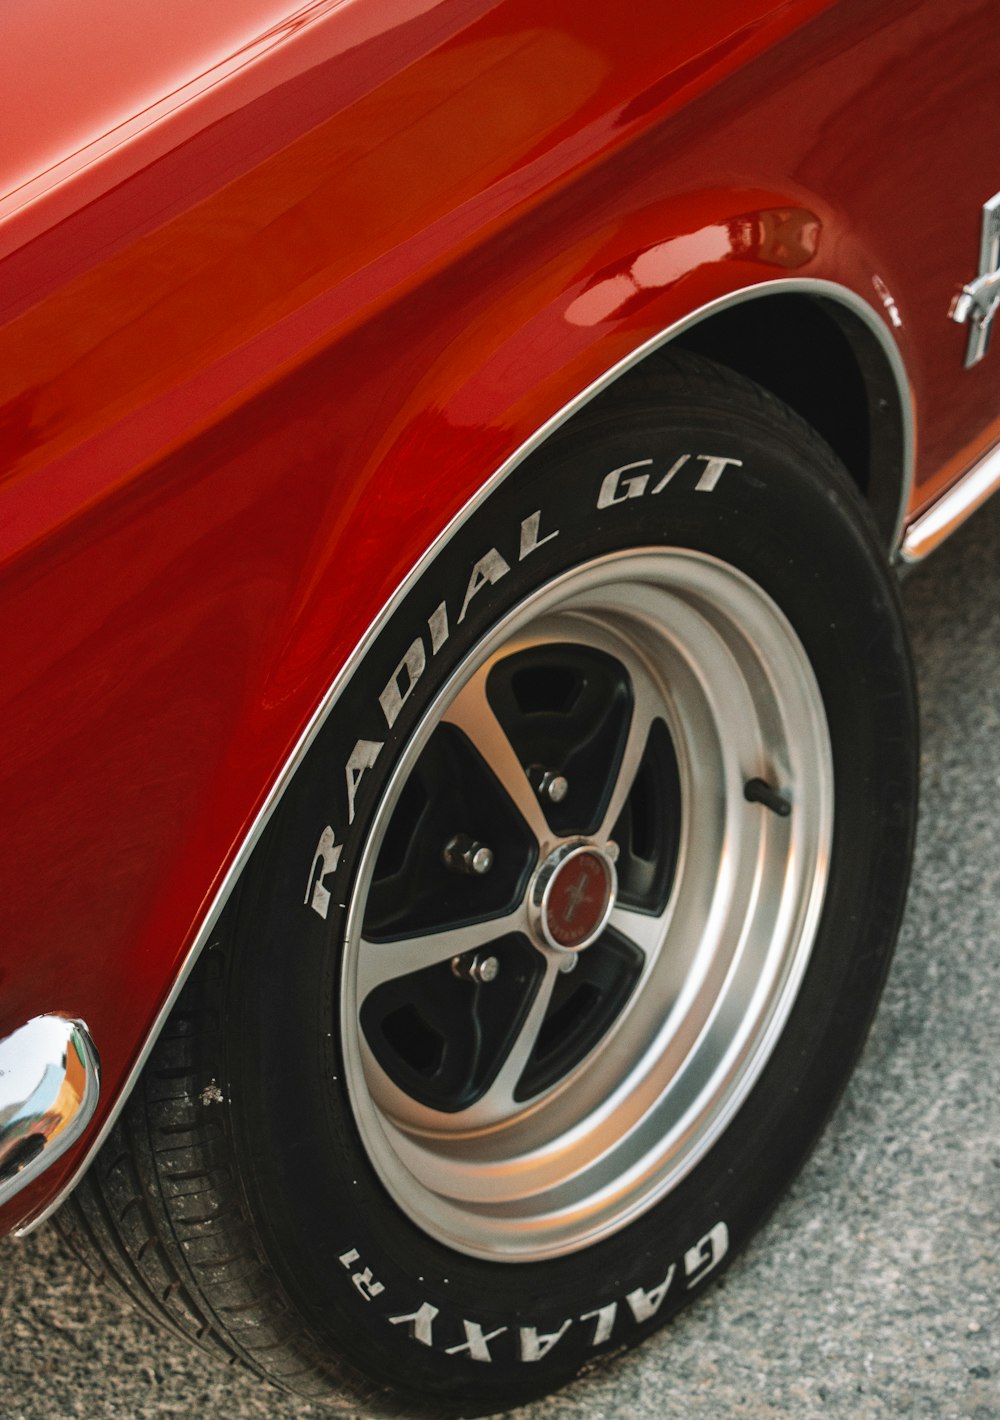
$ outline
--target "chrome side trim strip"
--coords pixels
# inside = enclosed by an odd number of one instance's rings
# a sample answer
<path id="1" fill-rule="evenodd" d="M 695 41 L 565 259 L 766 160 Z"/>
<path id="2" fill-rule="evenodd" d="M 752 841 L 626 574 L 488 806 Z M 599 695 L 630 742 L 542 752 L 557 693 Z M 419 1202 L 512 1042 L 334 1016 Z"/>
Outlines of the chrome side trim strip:
<path id="1" fill-rule="evenodd" d="M 659 332 L 630 352 L 543 424 L 484 484 L 435 540 L 384 607 L 342 669 L 304 731 L 224 877 L 200 929 L 108 1118 L 69 1182 L 46 1209 L 16 1230 L 23 1236 L 51 1216 L 79 1180 L 109 1134 L 150 1053 L 154 1043 L 196 961 L 207 942 L 238 879 L 286 789 L 338 699 L 341 689 L 397 607 L 442 547 L 501 482 L 561 426 L 629 370 L 677 336 L 711 316 L 749 301 L 776 295 L 804 294 L 844 307 L 862 320 L 881 346 L 897 387 L 902 419 L 902 475 L 898 512 L 891 546 L 894 555 L 899 546 L 913 480 L 913 417 L 911 389 L 903 359 L 881 314 L 853 291 L 837 282 L 789 276 L 741 288 L 701 306 Z"/>
<path id="2" fill-rule="evenodd" d="M 91 1118 L 98 1102 L 100 1083 L 99 1057 L 84 1022 L 55 1015 L 36 1016 L 0 1042 L 0 1206 L 51 1165 L 81 1134 Z"/>
<path id="3" fill-rule="evenodd" d="M 1000 487 L 1000 445 L 998 443 L 924 513 L 911 524 L 904 537 L 901 552 L 903 561 L 910 564 L 918 562 L 933 551 Z"/>

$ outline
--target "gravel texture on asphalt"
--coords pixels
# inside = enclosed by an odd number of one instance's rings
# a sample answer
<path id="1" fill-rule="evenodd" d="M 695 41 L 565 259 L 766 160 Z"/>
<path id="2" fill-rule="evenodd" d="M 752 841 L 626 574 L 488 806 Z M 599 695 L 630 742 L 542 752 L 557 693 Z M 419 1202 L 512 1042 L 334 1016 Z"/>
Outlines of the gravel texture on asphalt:
<path id="1" fill-rule="evenodd" d="M 614 1417 L 865 1420 L 869 1417 L 988 1420 L 1000 1418 L 1000 849 L 1000 496 L 904 584 L 904 596 L 915 645 L 923 708 L 923 799 L 913 890 L 892 975 L 862 1063 L 816 1153 L 762 1233 L 714 1288 L 665 1332 L 544 1403 L 516 1412 L 518 1420 Z M 54 1417 L 124 1420 L 163 1416 L 295 1420 L 324 1415 L 318 1406 L 296 1402 L 160 1333 L 67 1255 L 50 1226 L 26 1240 L 0 1242 L 0 1417 L 4 1420 L 50 1420 Z"/>

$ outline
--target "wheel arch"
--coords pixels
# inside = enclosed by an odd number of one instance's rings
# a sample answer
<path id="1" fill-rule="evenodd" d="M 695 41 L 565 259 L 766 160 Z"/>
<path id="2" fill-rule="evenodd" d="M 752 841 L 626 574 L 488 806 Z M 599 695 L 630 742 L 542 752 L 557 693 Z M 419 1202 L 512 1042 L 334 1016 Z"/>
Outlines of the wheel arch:
<path id="1" fill-rule="evenodd" d="M 891 359 L 896 349 L 879 336 L 883 332 L 838 295 L 815 295 L 805 289 L 776 294 L 763 290 L 761 299 L 743 300 L 714 311 L 681 333 L 672 344 L 706 356 L 754 380 L 786 403 L 826 439 L 852 476 L 870 506 L 882 542 L 893 554 L 897 551 L 910 491 L 910 458 L 909 397 L 902 366 Z"/>
<path id="2" fill-rule="evenodd" d="M 412 585 L 452 535 L 501 481 L 600 394 L 612 394 L 617 381 L 672 346 L 697 350 L 769 387 L 824 433 L 869 498 L 886 549 L 896 553 L 912 482 L 912 424 L 909 382 L 901 355 L 879 312 L 853 290 L 836 282 L 814 278 L 778 277 L 733 290 L 691 310 L 636 346 L 575 394 L 498 466 L 429 546 L 355 646 L 276 775 L 205 910 L 166 995 L 105 1118 L 55 1197 L 16 1231 L 29 1232 L 54 1212 L 84 1173 L 118 1117 L 183 986 L 219 920 L 271 818 L 354 669 Z M 802 378 L 792 382 L 785 366 L 795 364 L 795 351 L 804 356 Z M 860 421 L 869 421 L 862 435 L 839 429 L 837 420 Z M 774 359 L 774 333 L 785 343 L 786 362 Z M 811 382 L 835 382 L 838 389 L 810 392 Z"/>
<path id="3" fill-rule="evenodd" d="M 701 307 L 649 341 L 584 392 L 543 433 L 575 417 L 599 392 L 613 400 L 616 381 L 629 371 L 652 365 L 665 350 L 682 349 L 705 356 L 760 384 L 794 410 L 826 440 L 848 470 L 869 505 L 882 544 L 891 557 L 898 556 L 913 485 L 913 414 L 909 378 L 897 345 L 875 310 L 846 286 L 825 280 L 784 278 L 735 291 Z"/>

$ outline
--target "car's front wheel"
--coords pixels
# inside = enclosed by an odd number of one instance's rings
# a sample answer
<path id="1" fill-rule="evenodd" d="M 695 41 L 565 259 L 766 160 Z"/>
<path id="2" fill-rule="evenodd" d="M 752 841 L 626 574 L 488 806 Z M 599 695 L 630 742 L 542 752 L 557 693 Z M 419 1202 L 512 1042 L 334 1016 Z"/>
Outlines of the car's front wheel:
<path id="1" fill-rule="evenodd" d="M 131 1286 L 280 1382 L 346 1405 L 470 1414 L 503 1409 L 562 1383 L 603 1352 L 635 1342 L 683 1305 L 746 1240 L 800 1163 L 854 1064 L 877 998 L 902 910 L 914 822 L 916 726 L 912 678 L 894 585 L 855 489 L 824 443 L 764 392 L 702 361 L 670 357 L 619 384 L 487 494 L 420 570 L 360 660 L 283 803 L 110 1145 L 74 1201 L 75 1221 Z"/>

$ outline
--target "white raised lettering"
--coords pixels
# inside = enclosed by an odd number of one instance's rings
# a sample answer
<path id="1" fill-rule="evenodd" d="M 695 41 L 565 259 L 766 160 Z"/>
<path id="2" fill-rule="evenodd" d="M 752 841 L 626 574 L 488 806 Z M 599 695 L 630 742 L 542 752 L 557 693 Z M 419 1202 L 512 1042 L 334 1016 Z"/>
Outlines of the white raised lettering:
<path id="1" fill-rule="evenodd" d="M 649 1291 L 638 1288 L 628 1294 L 626 1299 L 637 1323 L 647 1321 L 658 1311 L 669 1289 L 676 1271 L 676 1266 L 672 1264 L 665 1278 L 660 1284 Z"/>
<path id="2" fill-rule="evenodd" d="M 425 668 L 426 658 L 422 638 L 418 637 L 412 643 L 390 678 L 379 698 L 388 726 L 392 727 Z"/>
<path id="3" fill-rule="evenodd" d="M 427 620 L 430 633 L 432 654 L 436 655 L 447 640 L 449 635 L 449 628 L 446 603 L 442 601 Z"/>
<path id="4" fill-rule="evenodd" d="M 488 1346 L 489 1341 L 507 1331 L 507 1327 L 502 1326 L 485 1335 L 480 1325 L 463 1319 L 463 1325 L 467 1338 L 465 1343 L 446 1348 L 446 1354 L 455 1355 L 468 1352 L 471 1359 L 482 1362 L 493 1362 Z"/>
<path id="5" fill-rule="evenodd" d="M 307 883 L 307 890 L 303 902 L 309 904 L 323 919 L 327 918 L 331 895 L 324 885 L 324 879 L 336 869 L 342 852 L 342 846 L 335 846 L 333 827 L 327 826 L 323 831 L 316 848 Z"/>
<path id="6" fill-rule="evenodd" d="M 439 1309 L 429 1303 L 424 1302 L 414 1313 L 396 1315 L 388 1318 L 391 1325 L 408 1325 L 411 1338 L 427 1346 L 432 1346 L 432 1327 L 434 1319 L 439 1313 Z"/>
<path id="7" fill-rule="evenodd" d="M 367 1302 L 385 1290 L 384 1285 L 374 1279 L 371 1269 L 367 1267 L 362 1271 L 353 1273 L 351 1279 L 354 1285 Z M 352 1248 L 339 1256 L 338 1261 L 348 1270 L 361 1258 L 357 1249 Z"/>
<path id="8" fill-rule="evenodd" d="M 472 571 L 458 619 L 459 622 L 463 621 L 473 597 L 487 584 L 494 585 L 510 571 L 510 567 L 495 547 L 491 548 L 489 552 L 476 563 Z"/>
<path id="9" fill-rule="evenodd" d="M 572 1323 L 572 1318 L 565 1320 L 557 1332 L 540 1335 L 535 1327 L 520 1327 L 520 1344 L 521 1360 L 526 1361 L 536 1361 L 544 1357 L 563 1336 Z"/>
<path id="10" fill-rule="evenodd" d="M 358 740 L 345 768 L 349 814 L 349 822 L 353 823 L 355 816 L 355 801 L 358 785 L 365 770 L 373 766 L 384 743 L 367 740 Z"/>
<path id="11" fill-rule="evenodd" d="M 738 459 L 704 455 L 699 455 L 696 457 L 706 465 L 696 484 L 696 491 L 713 491 L 722 473 L 728 465 L 742 467 L 742 460 Z"/>
<path id="12" fill-rule="evenodd" d="M 723 1222 L 719 1222 L 691 1248 L 686 1251 L 684 1257 L 684 1269 L 687 1280 L 687 1289 L 691 1289 L 716 1268 L 728 1251 L 729 1237 L 727 1225 Z"/>
<path id="13" fill-rule="evenodd" d="M 660 493 L 672 480 L 680 470 L 690 459 L 690 455 L 684 454 L 677 459 L 652 490 L 652 496 Z"/>
<path id="14" fill-rule="evenodd" d="M 607 474 L 602 482 L 597 501 L 597 508 L 602 509 L 640 496 L 645 492 L 649 479 L 649 474 L 637 475 L 622 480 L 621 475 L 632 469 L 649 466 L 654 462 L 651 458 L 627 464 L 616 469 Z"/>
<path id="15" fill-rule="evenodd" d="M 527 556 L 539 547 L 558 536 L 558 530 L 550 533 L 546 537 L 538 538 L 541 511 L 537 511 L 521 522 L 520 536 L 519 561 L 523 561 Z"/>
<path id="16" fill-rule="evenodd" d="M 608 1341 L 611 1336 L 617 1311 L 617 1302 L 612 1302 L 597 1310 L 586 1313 L 579 1318 L 581 1322 L 594 1318 L 596 1319 L 595 1331 L 590 1344 L 596 1346 Z"/>
<path id="17" fill-rule="evenodd" d="M 367 1302 L 385 1290 L 384 1285 L 374 1279 L 370 1268 L 366 1268 L 362 1271 L 354 1273 L 351 1279 L 354 1285 Z"/>

